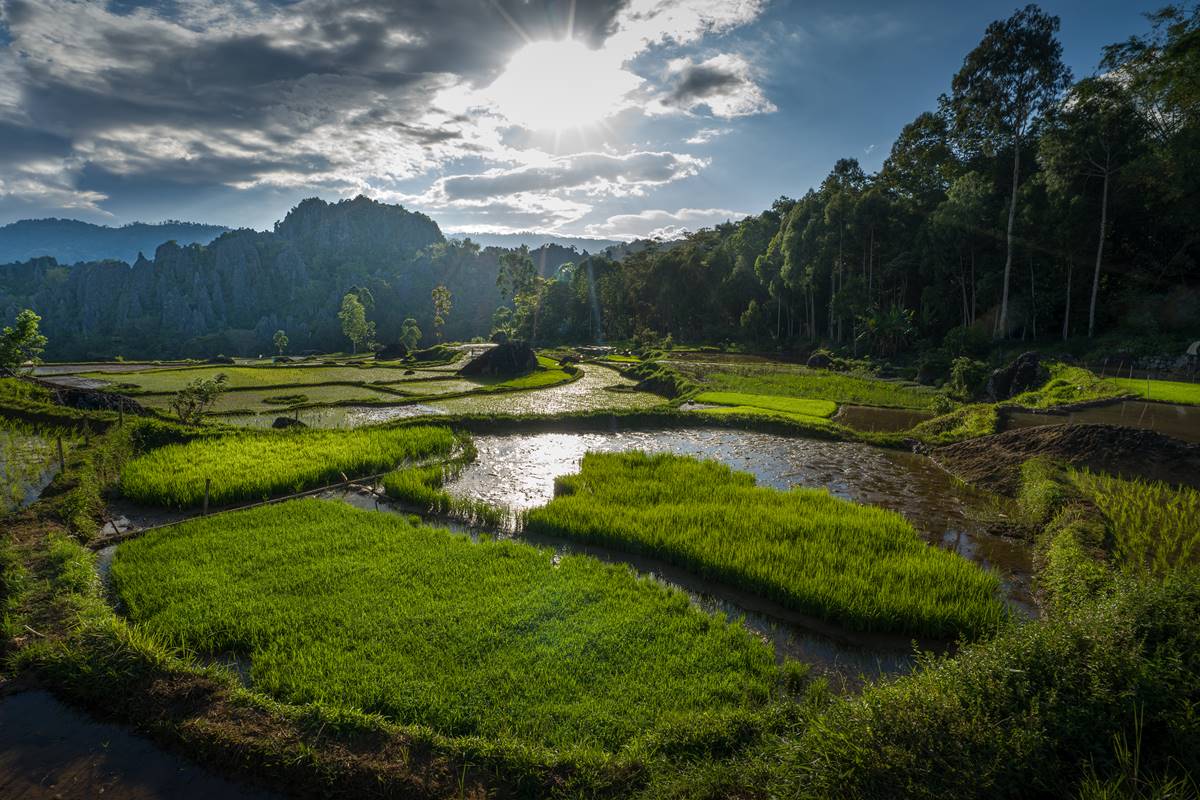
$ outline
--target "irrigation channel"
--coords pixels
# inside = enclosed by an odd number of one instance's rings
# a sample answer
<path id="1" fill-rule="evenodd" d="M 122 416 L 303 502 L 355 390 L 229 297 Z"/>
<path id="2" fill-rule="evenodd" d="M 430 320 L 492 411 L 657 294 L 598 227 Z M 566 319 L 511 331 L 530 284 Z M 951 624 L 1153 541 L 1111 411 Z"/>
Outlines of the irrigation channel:
<path id="1" fill-rule="evenodd" d="M 755 475 L 759 485 L 785 490 L 794 486 L 825 487 L 838 497 L 888 508 L 904 514 L 930 544 L 951 549 L 999 573 L 1007 601 L 1022 615 L 1035 614 L 1030 593 L 1031 564 L 1028 544 L 993 532 L 1008 528 L 993 496 L 959 485 L 926 457 L 853 443 L 814 440 L 726 429 L 695 428 L 604 433 L 531 433 L 475 436 L 478 459 L 446 486 L 453 495 L 481 500 L 517 512 L 544 504 L 553 498 L 554 477 L 576 471 L 585 451 L 628 451 L 669 452 L 714 459 Z M 774 646 L 778 659 L 787 656 L 804 661 L 844 685 L 857 685 L 860 679 L 907 672 L 913 664 L 912 639 L 905 636 L 855 633 L 793 611 L 773 601 L 704 578 L 656 560 L 577 542 L 525 534 L 510 526 L 488 530 L 471 528 L 442 517 L 427 517 L 430 523 L 470 534 L 520 538 L 565 553 L 583 553 L 613 563 L 626 563 L 641 573 L 685 591 L 702 609 L 736 619 Z M 346 486 L 318 493 L 320 497 L 347 501 L 362 509 L 409 514 L 415 509 L 395 505 L 362 486 Z M 185 515 L 117 503 L 113 510 L 123 516 L 121 528 L 137 529 L 176 521 Z M 97 563 L 104 577 L 116 546 L 101 549 Z M 945 650 L 947 642 L 921 642 L 928 649 Z M 245 675 L 245 665 L 232 665 Z"/>

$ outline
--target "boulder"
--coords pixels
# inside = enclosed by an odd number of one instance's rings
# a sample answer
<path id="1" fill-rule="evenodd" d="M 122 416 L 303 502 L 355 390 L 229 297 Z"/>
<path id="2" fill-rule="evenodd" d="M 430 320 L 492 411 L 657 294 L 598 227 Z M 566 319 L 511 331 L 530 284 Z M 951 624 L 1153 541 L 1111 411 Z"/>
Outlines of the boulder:
<path id="1" fill-rule="evenodd" d="M 308 426 L 298 419 L 291 417 L 277 417 L 272 424 L 272 428 L 278 429 L 301 428 L 307 428 Z"/>
<path id="2" fill-rule="evenodd" d="M 386 345 L 375 353 L 376 360 L 396 360 L 408 357 L 410 350 L 405 344 L 397 342 L 397 343 Z"/>
<path id="3" fill-rule="evenodd" d="M 459 370 L 459 375 L 471 377 L 507 377 L 525 374 L 538 368 L 537 355 L 528 343 L 521 341 L 510 341 L 488 349 Z"/>
<path id="4" fill-rule="evenodd" d="M 1011 364 L 993 371 L 987 382 L 986 393 L 993 402 L 1007 399 L 1040 386 L 1048 379 L 1048 371 L 1040 364 L 1040 355 L 1036 352 L 1031 351 L 1020 354 Z"/>
<path id="5" fill-rule="evenodd" d="M 493 332 L 490 338 L 493 343 L 498 344 L 506 344 L 509 340 L 509 335 L 504 331 L 498 330 Z"/>
<path id="6" fill-rule="evenodd" d="M 809 368 L 822 369 L 828 369 L 832 364 L 832 358 L 826 353 L 822 351 L 817 351 L 810 355 L 806 363 Z"/>

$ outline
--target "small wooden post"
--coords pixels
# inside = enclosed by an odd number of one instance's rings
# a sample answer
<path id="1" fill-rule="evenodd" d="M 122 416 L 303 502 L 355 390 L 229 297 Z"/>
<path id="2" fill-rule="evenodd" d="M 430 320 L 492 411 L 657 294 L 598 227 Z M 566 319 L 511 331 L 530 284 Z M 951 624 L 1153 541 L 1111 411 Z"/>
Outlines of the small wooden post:
<path id="1" fill-rule="evenodd" d="M 60 471 L 65 471 L 65 461 L 64 450 L 61 436 L 57 436 L 57 451 L 60 464 Z"/>
<path id="2" fill-rule="evenodd" d="M 203 503 L 202 516 L 207 516 L 209 507 L 209 503 L 211 484 L 211 478 L 205 478 L 205 487 Z"/>

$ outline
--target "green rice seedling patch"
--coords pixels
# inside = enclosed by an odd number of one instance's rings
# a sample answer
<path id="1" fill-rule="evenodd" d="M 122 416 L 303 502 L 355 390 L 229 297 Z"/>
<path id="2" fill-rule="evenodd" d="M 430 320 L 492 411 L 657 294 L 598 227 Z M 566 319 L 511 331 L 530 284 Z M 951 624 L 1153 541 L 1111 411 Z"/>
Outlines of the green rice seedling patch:
<path id="1" fill-rule="evenodd" d="M 1046 383 L 1037 389 L 1015 396 L 1006 403 L 1027 408 L 1050 408 L 1058 406 L 1092 402 L 1123 396 L 1130 393 L 1114 382 L 1100 377 L 1086 369 L 1061 363 L 1053 363 L 1048 366 L 1050 376 Z"/>
<path id="2" fill-rule="evenodd" d="M 313 703 L 378 713 L 398 722 L 425 725 L 446 736 L 473 736 L 558 748 L 614 751 L 661 728 L 754 710 L 768 704 L 778 674 L 771 649 L 738 625 L 695 609 L 685 595 L 619 566 L 510 541 L 471 542 L 467 537 L 414 524 L 397 515 L 361 511 L 336 502 L 306 499 L 195 520 L 120 545 L 112 566 L 113 585 L 130 618 L 147 634 L 201 653 L 238 653 L 250 659 L 252 688 L 292 703 Z"/>
<path id="3" fill-rule="evenodd" d="M 1191 405 L 1200 405 L 1200 383 L 1192 383 L 1176 381 L 1135 379 L 1109 378 L 1105 381 L 1121 388 L 1125 393 L 1135 395 L 1143 399 L 1160 402 Z"/>
<path id="4" fill-rule="evenodd" d="M 150 505 L 183 508 L 202 504 L 206 479 L 212 480 L 210 501 L 216 505 L 265 498 L 316 487 L 348 477 L 357 477 L 384 472 L 408 461 L 449 454 L 455 446 L 455 436 L 445 427 L 413 426 L 401 428 L 342 431 L 314 430 L 288 431 L 248 431 L 194 440 L 185 444 L 174 444 L 152 450 L 126 464 L 119 481 L 121 492 L 134 501 Z"/>
<path id="5" fill-rule="evenodd" d="M 738 372 L 724 371 L 702 375 L 702 380 L 708 390 L 831 401 L 838 404 L 845 404 L 922 409 L 931 408 L 936 394 L 932 390 L 891 381 L 825 371 L 800 368 L 786 371 L 762 371 L 754 366 Z"/>
<path id="6" fill-rule="evenodd" d="M 744 406 L 810 417 L 828 418 L 836 412 L 837 404 L 831 401 L 731 392 L 710 392 L 701 393 L 694 398 L 697 402 L 731 406 Z"/>
<path id="7" fill-rule="evenodd" d="M 863 631 L 896 632 L 942 638 L 980 635 L 995 630 L 1007 615 L 998 595 L 999 578 L 954 553 L 924 544 L 911 524 L 895 512 L 841 500 L 823 490 L 797 489 L 783 492 L 755 486 L 753 476 L 714 462 L 667 454 L 651 456 L 636 452 L 613 454 L 590 453 L 584 456 L 579 474 L 557 478 L 555 500 L 526 514 L 525 525 L 530 532 L 566 537 L 656 557 L 714 579 L 761 594 L 801 612 Z"/>
<path id="8" fill-rule="evenodd" d="M 1146 570 L 1161 574 L 1179 566 L 1200 563 L 1200 491 L 1186 487 L 1173 487 L 1165 483 L 1125 479 L 1088 471 L 1068 470 L 1068 478 L 1102 513 L 1112 540 L 1111 549 L 1116 562 L 1127 569 Z"/>

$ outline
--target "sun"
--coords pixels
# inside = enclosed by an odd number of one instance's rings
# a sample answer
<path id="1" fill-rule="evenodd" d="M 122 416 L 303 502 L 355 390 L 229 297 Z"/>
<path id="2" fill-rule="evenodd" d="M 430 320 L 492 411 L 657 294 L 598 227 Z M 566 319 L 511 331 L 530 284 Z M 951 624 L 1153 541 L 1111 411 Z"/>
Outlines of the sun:
<path id="1" fill-rule="evenodd" d="M 515 53 L 500 76 L 485 90 L 485 94 L 502 114 L 514 123 L 533 130 L 559 130 L 592 124 L 619 111 L 625 104 L 625 96 L 641 83 L 641 79 L 624 69 L 619 58 L 600 50 L 592 50 L 575 39 L 532 42 Z"/>

